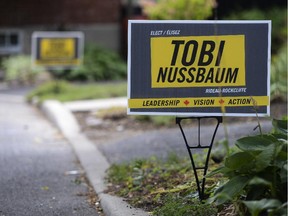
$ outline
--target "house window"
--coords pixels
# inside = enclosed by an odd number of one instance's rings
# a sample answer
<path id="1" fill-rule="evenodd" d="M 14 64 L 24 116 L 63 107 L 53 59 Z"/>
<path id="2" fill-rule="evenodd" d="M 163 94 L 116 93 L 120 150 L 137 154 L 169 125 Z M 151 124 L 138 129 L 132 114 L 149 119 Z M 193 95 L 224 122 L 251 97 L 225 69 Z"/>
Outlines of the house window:
<path id="1" fill-rule="evenodd" d="M 21 52 L 22 50 L 22 43 L 21 36 L 22 36 L 20 31 L 10 31 L 6 30 L 8 31 L 0 31 L 0 54 L 16 54 Z"/>

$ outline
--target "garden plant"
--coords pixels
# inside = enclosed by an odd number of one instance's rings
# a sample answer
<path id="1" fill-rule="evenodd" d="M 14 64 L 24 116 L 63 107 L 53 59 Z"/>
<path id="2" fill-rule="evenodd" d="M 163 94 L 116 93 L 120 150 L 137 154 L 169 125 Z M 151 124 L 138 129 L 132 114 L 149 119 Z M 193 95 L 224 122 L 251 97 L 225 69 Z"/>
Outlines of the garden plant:
<path id="1" fill-rule="evenodd" d="M 210 202 L 214 202 L 218 205 L 220 205 L 228 202 L 233 203 L 236 212 L 237 212 L 241 215 L 247 215 L 248 211 L 252 216 L 265 215 L 280 215 L 282 216 L 287 215 L 287 168 L 287 120 L 273 120 L 274 131 L 269 134 L 260 134 L 256 136 L 249 136 L 238 139 L 235 144 L 239 150 L 226 158 L 223 166 L 213 171 L 209 176 L 221 173 L 228 178 L 228 181 L 216 190 L 214 196 L 210 198 Z"/>
<path id="2" fill-rule="evenodd" d="M 233 148 L 220 166 L 220 168 L 215 168 L 220 165 L 210 162 L 210 168 L 215 170 L 206 176 L 206 193 L 209 198 L 200 202 L 197 196 L 196 189 L 196 185 L 188 158 L 179 158 L 172 155 L 165 161 L 155 158 L 137 160 L 129 163 L 112 165 L 108 172 L 107 180 L 109 183 L 109 188 L 107 192 L 123 197 L 133 206 L 142 208 L 150 212 L 154 215 L 164 216 L 173 215 L 221 216 L 227 214 L 235 216 L 283 216 L 287 215 L 287 120 L 273 120 L 274 130 L 270 133 L 243 137 L 237 140 L 235 144 L 237 148 Z M 201 161 L 201 155 L 196 159 Z"/>

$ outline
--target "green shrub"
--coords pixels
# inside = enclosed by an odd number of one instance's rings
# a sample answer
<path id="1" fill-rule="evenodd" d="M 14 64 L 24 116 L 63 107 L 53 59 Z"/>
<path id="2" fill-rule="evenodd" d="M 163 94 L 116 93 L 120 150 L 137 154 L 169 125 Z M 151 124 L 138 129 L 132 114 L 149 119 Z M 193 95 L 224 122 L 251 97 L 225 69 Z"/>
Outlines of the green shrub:
<path id="1" fill-rule="evenodd" d="M 2 66 L 5 72 L 5 78 L 4 76 L 5 81 L 12 82 L 16 82 L 22 84 L 29 84 L 34 83 L 37 79 L 37 77 L 40 73 L 46 71 L 42 68 L 38 67 L 37 68 L 32 67 L 31 62 L 31 58 L 30 56 L 22 55 L 16 55 L 18 56 L 13 56 L 3 59 L 2 64 Z"/>
<path id="2" fill-rule="evenodd" d="M 215 2 L 214 0 L 176 0 L 178 1 L 172 0 L 159 0 L 155 5 L 147 6 L 145 9 L 149 17 L 149 18 L 153 19 L 168 20 L 192 20 L 196 19 L 200 20 L 205 19 L 212 15 Z"/>
<path id="3" fill-rule="evenodd" d="M 233 11 L 233 13 L 224 19 L 231 20 L 272 20 L 272 31 L 271 35 L 272 47 L 272 52 L 273 54 L 277 53 L 280 48 L 286 43 L 287 35 L 287 9 L 285 8 L 279 8 L 275 7 L 265 11 L 256 8 L 249 10 L 241 11 L 237 12 Z"/>
<path id="4" fill-rule="evenodd" d="M 248 210 L 252 216 L 257 216 L 262 212 L 266 212 L 270 215 L 287 215 L 287 136 L 287 120 L 273 120 L 274 132 L 270 134 L 262 134 L 255 136 L 241 138 L 236 141 L 236 146 L 238 147 L 239 151 L 230 155 L 226 159 L 223 167 L 217 169 L 207 176 L 210 176 L 219 173 L 221 173 L 229 179 L 226 183 L 216 190 L 215 194 L 210 201 L 214 201 L 219 205 L 223 204 L 227 202 L 232 202 L 240 212 L 244 213 Z"/>
<path id="5" fill-rule="evenodd" d="M 78 68 L 71 70 L 70 72 L 64 71 L 66 78 L 72 80 L 86 80 L 92 81 L 115 80 L 126 79 L 127 70 L 127 66 L 126 64 L 117 53 L 100 47 L 94 44 L 90 44 L 85 47 L 84 56 L 84 60 L 83 65 Z"/>
<path id="6" fill-rule="evenodd" d="M 275 7 L 265 11 L 256 8 L 244 11 L 234 12 L 229 16 L 224 19 L 231 20 L 272 20 L 272 31 L 271 35 L 272 47 L 272 52 L 273 56 L 271 64 L 271 99 L 286 99 L 287 95 L 287 10 L 284 8 L 279 8 Z"/>
<path id="7" fill-rule="evenodd" d="M 271 69 L 271 89 L 270 87 L 272 100 L 280 98 L 280 99 L 285 100 L 287 96 L 287 45 L 283 46 L 279 53 L 272 58 Z"/>

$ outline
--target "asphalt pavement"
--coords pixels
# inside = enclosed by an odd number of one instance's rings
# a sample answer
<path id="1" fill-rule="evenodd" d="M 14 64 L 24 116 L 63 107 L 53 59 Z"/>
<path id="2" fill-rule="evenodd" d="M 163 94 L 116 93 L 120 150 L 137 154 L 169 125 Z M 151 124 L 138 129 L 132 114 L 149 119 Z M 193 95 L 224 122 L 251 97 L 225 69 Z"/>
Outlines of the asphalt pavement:
<path id="1" fill-rule="evenodd" d="M 121 163 L 137 159 L 148 158 L 155 156 L 159 158 L 167 158 L 171 153 L 179 156 L 180 157 L 185 157 L 189 158 L 188 152 L 186 148 L 185 143 L 179 128 L 174 128 L 152 131 L 148 131 L 112 142 L 99 143 L 99 145 L 95 139 L 95 143 L 100 151 L 104 154 L 110 164 L 117 163 Z M 228 133 L 228 140 L 230 147 L 235 146 L 235 141 L 240 138 L 247 135 L 254 135 L 259 134 L 259 131 L 253 129 L 257 126 L 257 122 L 247 122 L 240 124 L 231 124 L 227 127 Z M 214 130 L 216 125 L 201 126 L 201 133 L 200 142 L 202 146 L 206 146 L 210 144 Z M 185 134 L 190 146 L 198 146 L 198 130 L 196 126 L 192 128 L 185 128 Z M 216 135 L 214 145 L 212 149 L 212 155 L 216 149 L 223 148 L 223 145 L 219 144 L 216 146 L 218 141 L 225 139 L 224 125 L 220 125 Z M 271 122 L 267 121 L 261 123 L 263 132 L 270 132 L 272 127 Z M 194 149 L 192 154 L 199 154 L 204 153 L 199 149 Z"/>
<path id="2" fill-rule="evenodd" d="M 39 110 L 25 102 L 23 95 L 30 89 L 1 90 L 0 93 L 0 192 L 0 216 L 58 216 L 69 216 L 73 215 L 82 216 L 98 216 L 96 209 L 90 206 L 85 195 L 88 191 L 87 185 L 80 177 L 84 170 L 79 162 L 77 157 L 70 145 L 60 132 L 55 128 Z"/>

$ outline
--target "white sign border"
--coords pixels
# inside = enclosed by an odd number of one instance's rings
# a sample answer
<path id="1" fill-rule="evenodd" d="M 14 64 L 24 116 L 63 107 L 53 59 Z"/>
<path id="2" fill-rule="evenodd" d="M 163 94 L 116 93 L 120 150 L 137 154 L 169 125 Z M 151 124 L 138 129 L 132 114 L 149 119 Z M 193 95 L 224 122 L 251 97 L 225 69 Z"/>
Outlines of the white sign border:
<path id="1" fill-rule="evenodd" d="M 170 24 L 176 23 L 183 24 L 187 23 L 192 24 L 253 24 L 262 23 L 268 24 L 268 45 L 267 50 L 268 54 L 267 65 L 267 96 L 271 97 L 270 96 L 270 80 L 271 74 L 270 76 L 271 58 L 271 37 L 272 21 L 270 20 L 213 20 L 172 20 L 128 20 L 128 44 L 127 67 L 127 92 L 128 100 L 131 99 L 131 40 L 131 27 L 133 23 L 172 23 Z M 131 110 L 128 106 L 127 111 L 127 115 L 149 115 L 154 116 L 158 115 L 167 116 L 191 116 L 190 113 L 176 112 L 131 112 Z M 214 116 L 247 117 L 255 117 L 257 113 L 209 113 L 204 113 L 192 112 L 193 116 L 197 117 L 208 116 Z M 267 114 L 258 114 L 259 117 L 270 117 L 270 103 L 267 107 Z"/>

